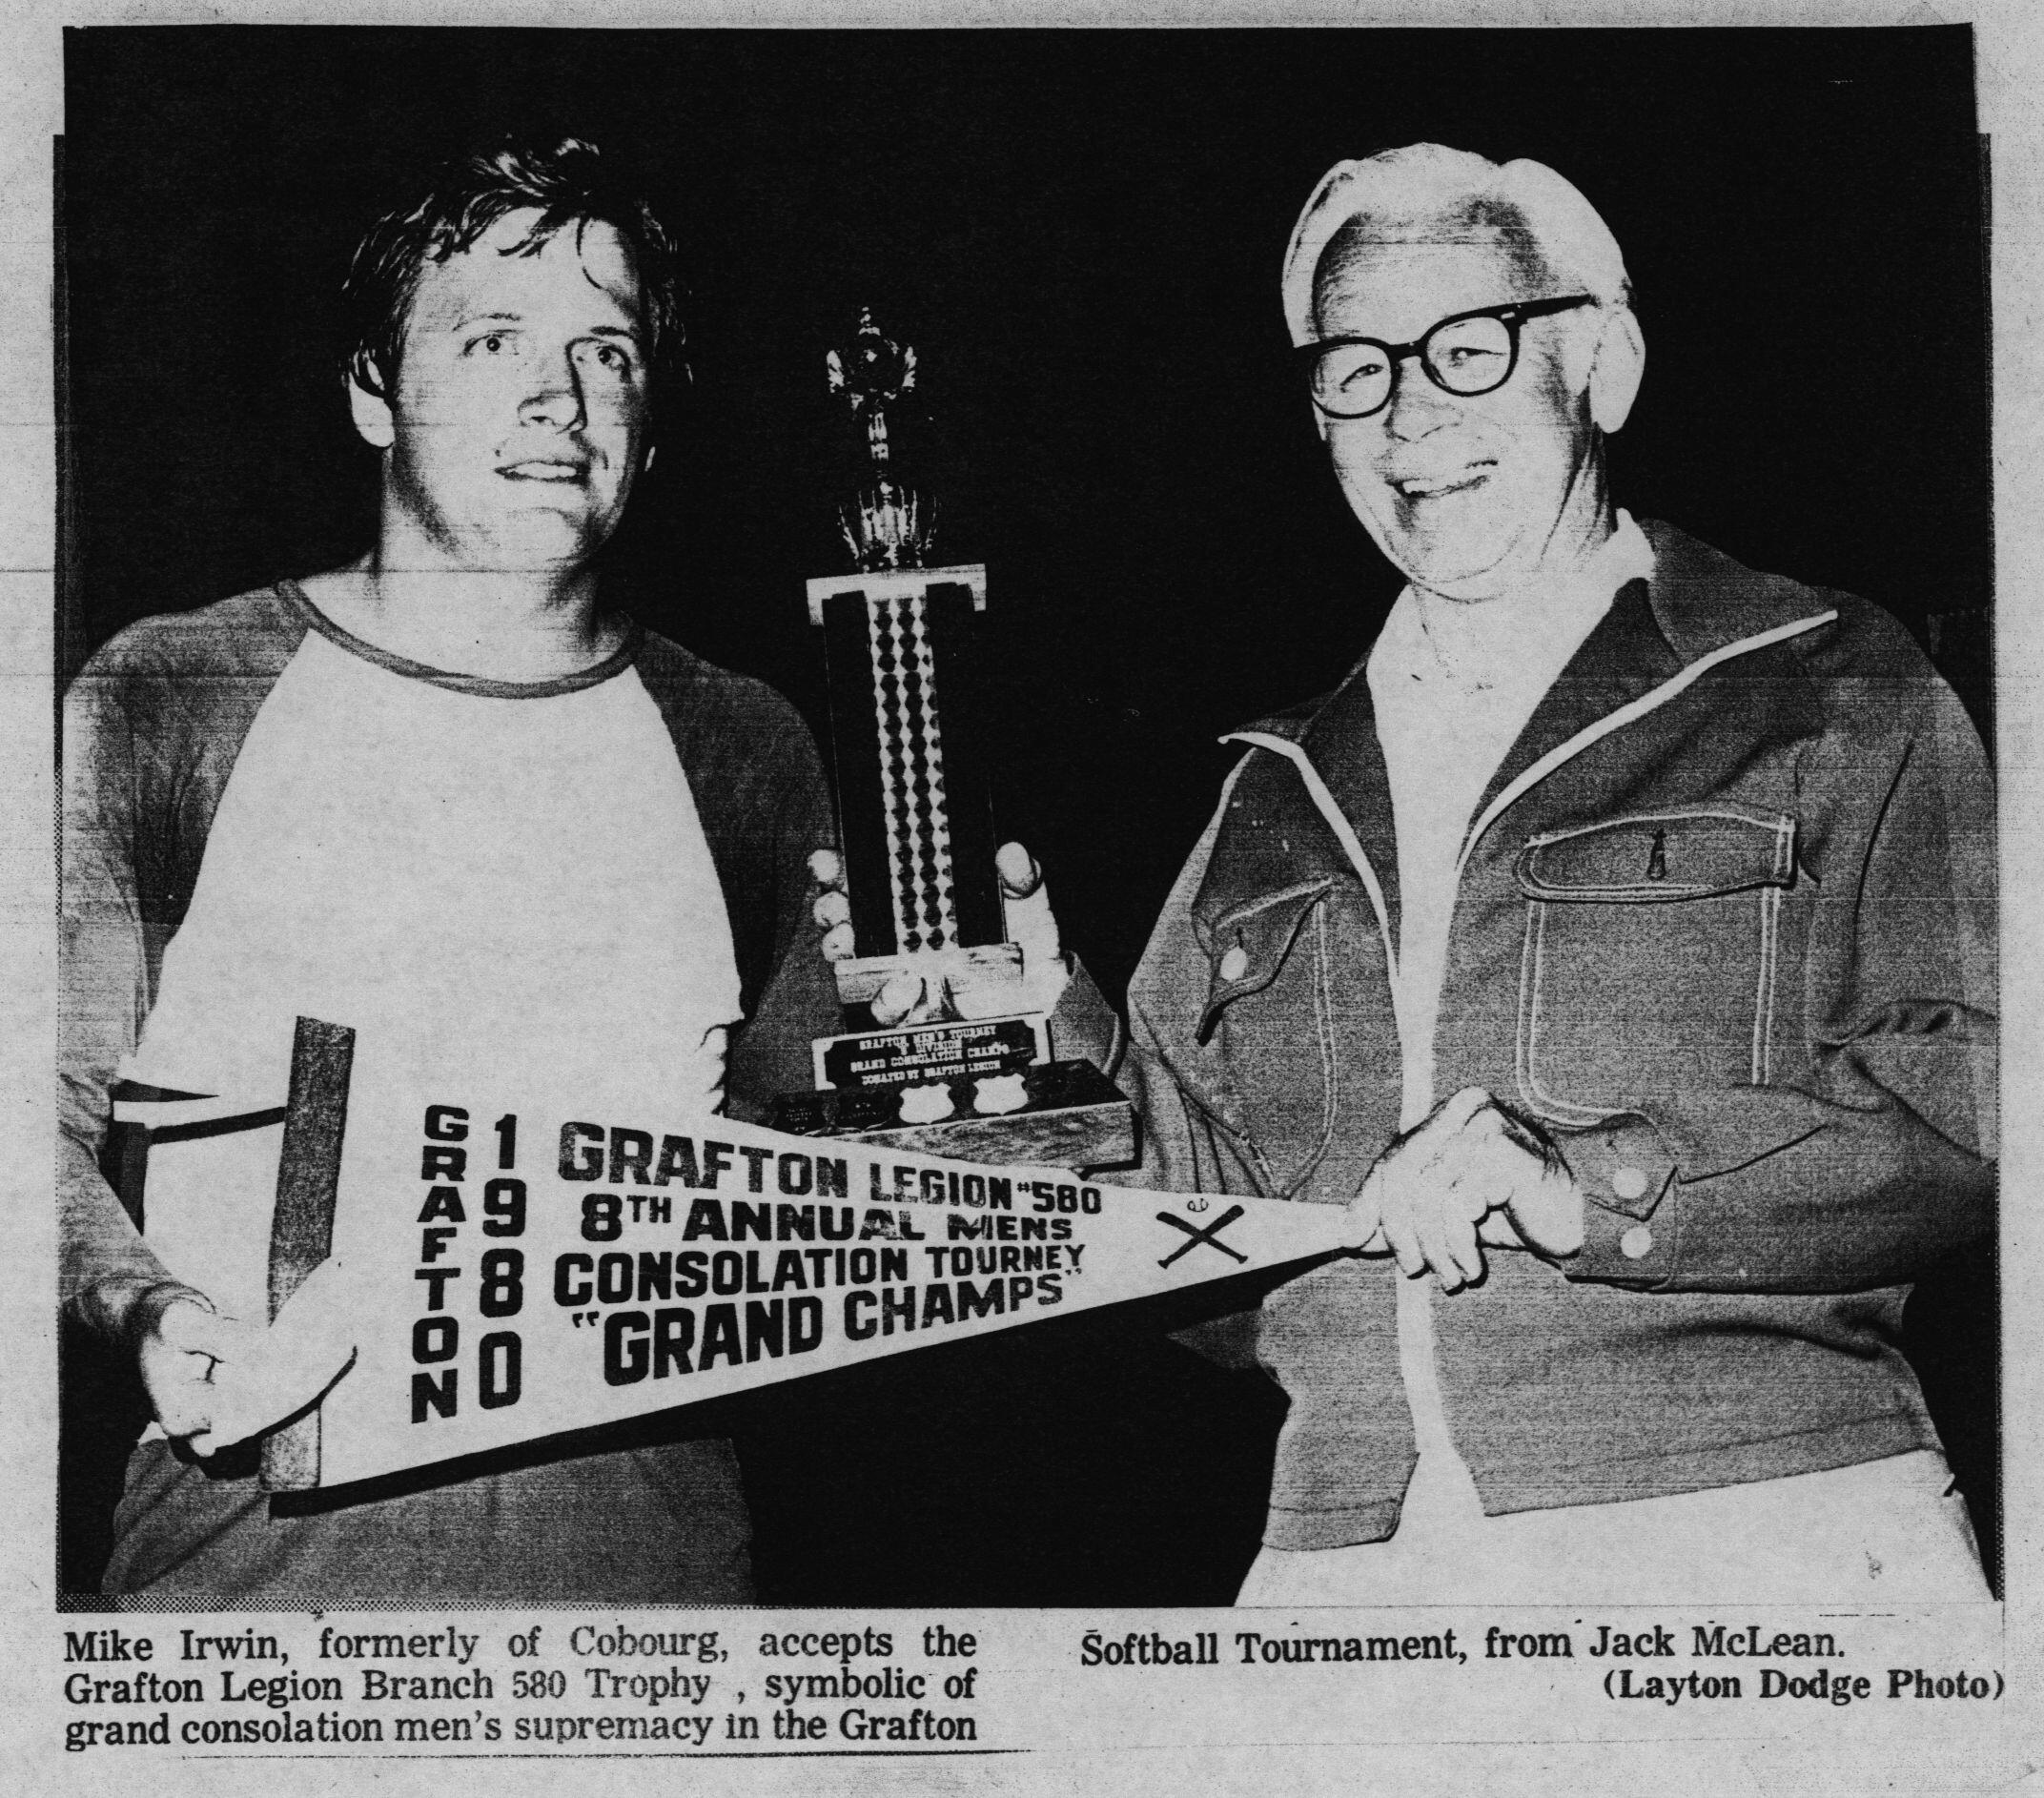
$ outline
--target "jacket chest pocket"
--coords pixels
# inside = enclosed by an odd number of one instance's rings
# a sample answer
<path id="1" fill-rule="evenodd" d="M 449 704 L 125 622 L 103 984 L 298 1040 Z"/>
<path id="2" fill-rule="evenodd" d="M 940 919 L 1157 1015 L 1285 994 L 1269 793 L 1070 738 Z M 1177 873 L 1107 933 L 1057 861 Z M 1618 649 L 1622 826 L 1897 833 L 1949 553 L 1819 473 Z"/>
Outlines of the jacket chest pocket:
<path id="1" fill-rule="evenodd" d="M 1216 1041 L 1227 1076 L 1214 1095 L 1214 1114 L 1254 1157 L 1266 1187 L 1276 1195 L 1292 1196 L 1322 1158 L 1333 1135 L 1339 1087 L 1327 894 L 1335 883 L 1323 877 L 1267 896 L 1225 913 L 1212 926 L 1210 983 L 1196 1035 L 1199 1042 Z"/>
<path id="2" fill-rule="evenodd" d="M 1627 1111 L 1652 1115 L 1677 1094 L 1768 1080 L 1780 948 L 1782 897 L 1796 880 L 1796 820 L 1783 813 L 1714 808 L 1638 814 L 1530 839 L 1514 871 L 1527 903 L 1518 1022 L 1517 1076 L 1521 1098 L 1543 1117 L 1581 1127 Z"/>

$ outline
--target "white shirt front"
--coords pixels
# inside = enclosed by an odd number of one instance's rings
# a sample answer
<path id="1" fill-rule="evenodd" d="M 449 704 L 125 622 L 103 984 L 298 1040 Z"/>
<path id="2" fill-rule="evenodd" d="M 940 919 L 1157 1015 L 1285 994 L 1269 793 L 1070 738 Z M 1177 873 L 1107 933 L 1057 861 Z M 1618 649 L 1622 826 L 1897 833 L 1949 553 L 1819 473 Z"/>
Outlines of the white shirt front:
<path id="1" fill-rule="evenodd" d="M 681 1111 L 709 1112 L 722 1106 L 726 1032 L 740 1017 L 740 988 L 724 896 L 685 775 L 656 705 L 629 665 L 603 682 L 503 698 L 452 689 L 359 656 L 311 632 L 257 712 L 223 791 L 185 919 L 165 953 L 158 991 L 125 1076 L 151 1086 L 224 1096 L 226 1110 L 280 1106 L 287 1092 L 294 1022 L 301 1014 L 349 1026 L 421 1069 L 480 1066 L 599 1090 L 624 1065 L 636 1086 L 666 1093 Z M 280 1128 L 170 1145 L 150 1159 L 146 1236 L 168 1268 L 235 1316 L 265 1318 L 268 1241 Z"/>
<path id="2" fill-rule="evenodd" d="M 1459 858 L 1469 825 L 1491 779 L 1543 699 L 1627 582 L 1651 575 L 1654 552 L 1628 513 L 1618 512 L 1618 528 L 1560 590 L 1534 598 L 1461 603 L 1407 587 L 1399 597 L 1368 659 L 1366 673 L 1392 797 L 1400 886 L 1397 1006 L 1406 1079 L 1405 1128 L 1418 1123 L 1442 1095 L 1432 1093 L 1433 1035 L 1457 892 Z"/>
<path id="3" fill-rule="evenodd" d="M 1415 1128 L 1444 1095 L 1434 1093 L 1434 1038 L 1465 836 L 1484 791 L 1542 700 L 1628 581 L 1652 573 L 1653 550 L 1628 513 L 1619 512 L 1617 529 L 1562 588 L 1537 598 L 1460 603 L 1407 587 L 1400 596 L 1369 657 L 1366 672 L 1392 799 L 1400 887 L 1398 961 L 1393 992 L 1404 1071 L 1400 1127 Z M 1457 1537 L 1483 1521 L 1479 1496 L 1451 1438 L 1439 1382 L 1433 1325 L 1433 1281 L 1400 1279 L 1397 1288 L 1400 1365 L 1420 1454 L 1396 1539 L 1410 1549 L 1438 1535 Z"/>

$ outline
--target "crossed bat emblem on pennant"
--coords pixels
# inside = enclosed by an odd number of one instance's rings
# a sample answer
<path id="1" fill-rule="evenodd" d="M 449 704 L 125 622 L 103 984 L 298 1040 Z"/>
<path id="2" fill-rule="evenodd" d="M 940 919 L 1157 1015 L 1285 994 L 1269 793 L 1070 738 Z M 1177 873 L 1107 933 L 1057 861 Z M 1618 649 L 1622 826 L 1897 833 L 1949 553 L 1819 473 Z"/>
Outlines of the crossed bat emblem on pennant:
<path id="1" fill-rule="evenodd" d="M 1197 1229 L 1168 1211 L 1156 1214 L 1158 1220 L 1183 1233 L 1190 1238 L 1158 1262 L 1159 1267 L 1167 1267 L 1201 1244 L 1213 1248 L 1246 1265 L 1249 1257 L 1217 1239 L 1217 1235 L 1224 1227 L 1244 1215 L 1242 1206 L 1237 1205 L 1228 1209 L 1203 1227 Z"/>

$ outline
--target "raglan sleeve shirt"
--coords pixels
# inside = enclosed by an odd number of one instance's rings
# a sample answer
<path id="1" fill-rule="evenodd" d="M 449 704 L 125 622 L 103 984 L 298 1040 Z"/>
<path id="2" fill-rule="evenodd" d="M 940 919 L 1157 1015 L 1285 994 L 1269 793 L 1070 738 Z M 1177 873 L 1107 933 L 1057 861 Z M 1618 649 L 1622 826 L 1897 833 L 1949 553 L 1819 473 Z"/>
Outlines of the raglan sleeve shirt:
<path id="1" fill-rule="evenodd" d="M 68 693 L 65 709 L 60 973 L 60 1299 L 96 1332 L 135 1341 L 175 1297 L 206 1299 L 171 1277 L 102 1173 L 115 1084 L 155 1006 L 166 949 L 180 928 L 224 789 L 256 717 L 305 643 L 307 629 L 330 630 L 287 584 L 196 614 L 151 621 L 102 649 Z M 757 1116 L 779 1087 L 807 1084 L 807 1039 L 828 1030 L 838 1015 L 809 909 L 816 890 L 807 861 L 835 841 L 828 791 L 807 728 L 779 694 L 708 665 L 665 641 L 645 633 L 631 659 L 693 794 L 727 917 L 745 1019 L 731 1029 L 725 1094 L 734 1114 Z"/>

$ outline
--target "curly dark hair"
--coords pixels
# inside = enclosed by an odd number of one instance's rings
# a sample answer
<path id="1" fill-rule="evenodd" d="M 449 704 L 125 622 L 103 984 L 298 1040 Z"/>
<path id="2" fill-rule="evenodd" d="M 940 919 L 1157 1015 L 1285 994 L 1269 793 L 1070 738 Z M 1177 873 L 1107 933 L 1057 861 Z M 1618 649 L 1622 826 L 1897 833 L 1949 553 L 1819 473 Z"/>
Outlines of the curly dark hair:
<path id="1" fill-rule="evenodd" d="M 419 194 L 385 213 L 369 230 L 356 251 L 342 293 L 350 336 L 342 365 L 348 378 L 369 392 L 386 398 L 396 378 L 409 313 L 424 266 L 467 250 L 501 218 L 517 210 L 537 209 L 541 215 L 525 237 L 505 254 L 536 255 L 562 227 L 604 223 L 616 230 L 632 252 L 643 296 L 649 365 L 658 389 L 663 374 L 682 373 L 679 256 L 674 240 L 644 200 L 620 182 L 593 144 L 572 136 L 539 142 L 511 137 L 457 157 L 436 170 Z"/>

